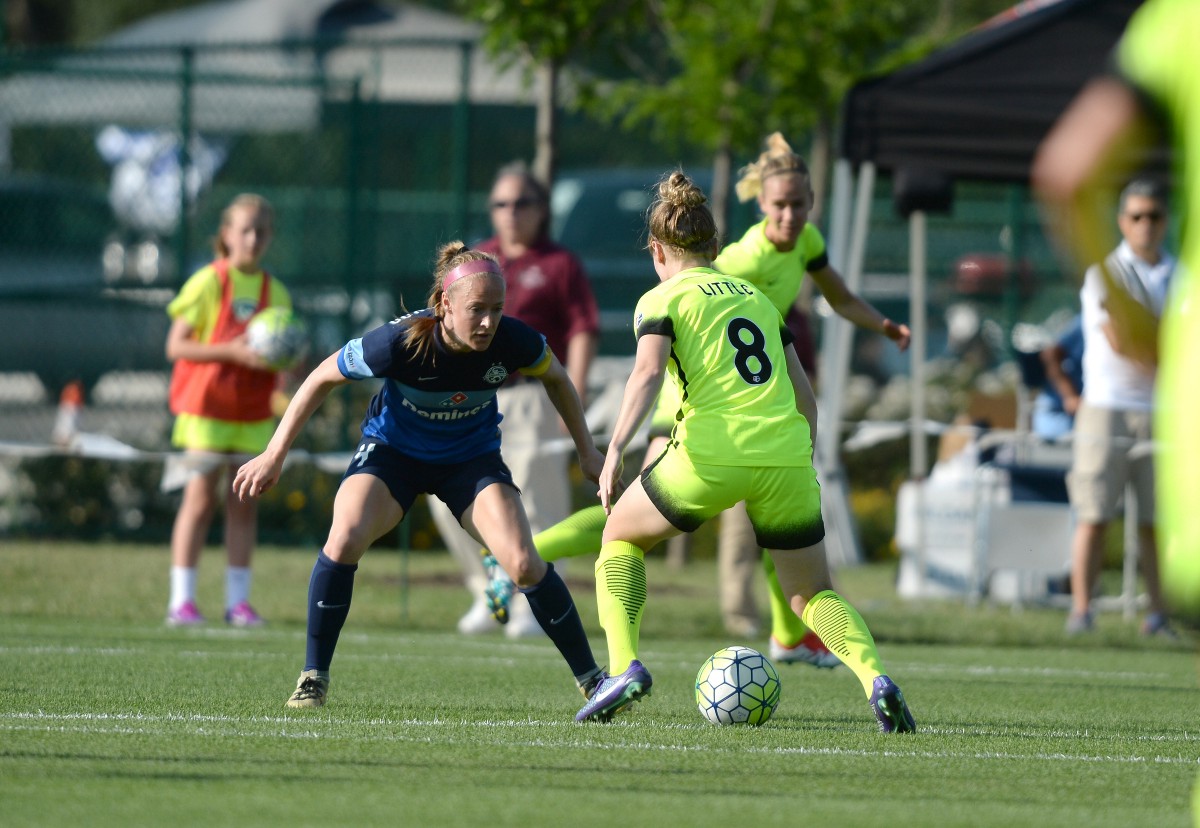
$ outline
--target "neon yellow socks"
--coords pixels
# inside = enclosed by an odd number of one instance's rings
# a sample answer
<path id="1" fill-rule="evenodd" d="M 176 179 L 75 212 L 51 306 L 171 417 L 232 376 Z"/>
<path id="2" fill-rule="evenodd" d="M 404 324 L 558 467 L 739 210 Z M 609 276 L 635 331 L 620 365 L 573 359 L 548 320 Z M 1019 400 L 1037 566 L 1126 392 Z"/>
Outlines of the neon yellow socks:
<path id="1" fill-rule="evenodd" d="M 823 643 L 849 667 L 860 681 L 868 698 L 871 697 L 873 678 L 886 673 L 872 636 L 865 622 L 856 610 L 838 594 L 831 590 L 825 590 L 814 596 L 807 604 L 803 612 L 803 620 L 821 639 Z"/>
<path id="2" fill-rule="evenodd" d="M 771 635 L 778 643 L 791 648 L 801 641 L 809 630 L 791 608 L 789 600 L 784 594 L 779 582 L 771 555 L 764 550 L 763 557 L 763 565 L 767 578 L 771 616 Z"/>
<path id="3" fill-rule="evenodd" d="M 576 512 L 560 522 L 536 534 L 533 539 L 535 547 L 542 559 L 551 562 L 563 558 L 596 553 L 602 545 L 602 535 L 607 517 L 603 506 L 597 505 Z"/>
<path id="4" fill-rule="evenodd" d="M 617 675 L 625 671 L 637 655 L 640 626 L 647 593 L 646 575 L 643 550 L 632 544 L 622 541 L 613 541 L 603 545 L 595 567 L 598 616 L 607 637 L 609 660 L 608 668 L 611 675 Z"/>

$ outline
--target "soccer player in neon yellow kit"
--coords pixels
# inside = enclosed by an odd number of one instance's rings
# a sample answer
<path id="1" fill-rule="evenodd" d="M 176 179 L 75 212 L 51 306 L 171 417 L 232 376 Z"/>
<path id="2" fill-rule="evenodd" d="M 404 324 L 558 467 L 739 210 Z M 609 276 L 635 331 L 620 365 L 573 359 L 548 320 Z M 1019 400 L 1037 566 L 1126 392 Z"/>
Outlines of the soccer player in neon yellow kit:
<path id="1" fill-rule="evenodd" d="M 654 680 L 637 657 L 641 620 L 647 593 L 643 551 L 683 531 L 689 531 L 743 499 L 759 543 L 770 550 L 782 588 L 792 607 L 858 677 L 883 732 L 912 732 L 916 727 L 900 690 L 885 672 L 869 630 L 858 612 L 832 589 L 824 548 L 819 486 L 812 463 L 812 425 L 816 423 L 816 402 L 780 314 L 762 292 L 747 281 L 721 274 L 711 267 L 717 247 L 717 230 L 703 193 L 680 171 L 663 177 L 648 216 L 651 258 L 661 283 L 639 299 L 635 314 L 638 349 L 599 481 L 599 499 L 609 514 L 596 567 L 599 618 L 607 636 L 611 671 L 575 718 L 603 722 L 649 693 Z M 666 451 L 622 493 L 623 452 L 653 405 L 668 371 L 681 391 L 682 407 Z"/>
<path id="2" fill-rule="evenodd" d="M 1090 82 L 1068 108 L 1040 148 L 1031 174 L 1038 193 L 1066 220 L 1059 231 L 1081 262 L 1101 262 L 1114 244 L 1110 220 L 1113 190 L 1128 176 L 1140 150 L 1152 144 L 1158 127 L 1165 127 L 1174 145 L 1176 173 L 1182 183 L 1185 226 L 1181 247 L 1181 276 L 1175 282 L 1156 338 L 1153 318 L 1141 305 L 1122 292 L 1107 269 L 1101 269 L 1108 291 L 1107 309 L 1123 354 L 1158 367 L 1154 432 L 1163 449 L 1156 454 L 1156 480 L 1161 581 L 1172 611 L 1193 618 L 1200 616 L 1200 512 L 1194 506 L 1194 493 L 1200 489 L 1200 431 L 1194 425 L 1195 412 L 1200 409 L 1200 385 L 1195 380 L 1195 366 L 1200 363 L 1200 283 L 1193 274 L 1200 271 L 1200 236 L 1193 227 L 1200 209 L 1200 102 L 1194 91 L 1200 79 L 1200 5 L 1191 0 L 1150 0 L 1134 14 L 1118 46 L 1113 71 Z M 1193 821 L 1200 828 L 1200 783 L 1193 792 Z"/>
<path id="3" fill-rule="evenodd" d="M 756 199 L 764 219 L 723 249 L 712 264 L 717 271 L 751 281 L 785 318 L 799 295 L 806 272 L 811 276 L 835 312 L 864 329 L 876 331 L 894 341 L 901 350 L 906 349 L 912 336 L 907 326 L 889 320 L 848 288 L 838 273 L 829 265 L 824 238 L 817 227 L 807 221 L 814 202 L 808 167 L 778 131 L 766 138 L 766 152 L 741 170 L 736 192 L 741 201 Z M 792 612 L 775 576 L 770 556 L 763 555 L 748 530 L 735 534 L 749 537 L 746 545 L 724 541 L 721 550 L 722 580 L 744 578 L 748 563 L 761 557 L 768 576 L 772 625 L 770 651 L 776 661 L 803 662 L 820 667 L 833 667 L 842 662 Z M 593 506 L 536 535 L 535 544 L 547 561 L 595 550 L 604 522 L 603 510 Z M 652 462 L 662 451 L 680 408 L 679 392 L 672 381 L 665 382 L 652 416 L 646 462 Z M 740 504 L 722 515 L 721 521 L 746 521 L 745 510 Z"/>

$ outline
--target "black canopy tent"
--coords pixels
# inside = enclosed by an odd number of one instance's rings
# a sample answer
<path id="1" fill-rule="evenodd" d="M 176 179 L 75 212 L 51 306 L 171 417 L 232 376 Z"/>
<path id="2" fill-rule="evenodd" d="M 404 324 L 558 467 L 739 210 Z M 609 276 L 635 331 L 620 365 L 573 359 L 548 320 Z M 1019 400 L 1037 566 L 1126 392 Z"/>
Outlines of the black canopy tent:
<path id="1" fill-rule="evenodd" d="M 898 171 L 907 167 L 935 170 L 955 179 L 1026 181 L 1033 156 L 1042 138 L 1086 81 L 1104 69 L 1115 44 L 1141 0 L 1033 0 L 998 16 L 947 48 L 891 74 L 855 85 L 843 101 L 840 156 L 856 166 L 872 161 L 878 170 Z"/>
<path id="2" fill-rule="evenodd" d="M 869 212 L 876 171 L 891 172 L 896 206 L 910 222 L 910 323 L 913 330 L 912 359 L 911 475 L 918 480 L 926 475 L 924 373 L 926 352 L 925 291 L 925 211 L 949 209 L 954 179 L 1027 182 L 1034 153 L 1051 126 L 1088 79 L 1103 71 L 1126 24 L 1143 0 L 1027 0 L 990 20 L 951 45 L 893 73 L 856 84 L 843 101 L 839 153 L 834 169 L 829 247 L 832 260 L 854 292 L 860 291 Z M 846 545 L 854 536 L 838 454 L 838 428 L 820 429 L 817 450 L 822 464 L 827 516 L 835 523 L 830 546 L 831 560 L 851 563 L 859 558 L 857 549 Z M 840 423 L 842 397 L 848 372 L 852 331 L 849 323 L 836 317 L 828 320 L 822 348 L 825 379 L 821 391 L 821 415 L 826 423 Z"/>

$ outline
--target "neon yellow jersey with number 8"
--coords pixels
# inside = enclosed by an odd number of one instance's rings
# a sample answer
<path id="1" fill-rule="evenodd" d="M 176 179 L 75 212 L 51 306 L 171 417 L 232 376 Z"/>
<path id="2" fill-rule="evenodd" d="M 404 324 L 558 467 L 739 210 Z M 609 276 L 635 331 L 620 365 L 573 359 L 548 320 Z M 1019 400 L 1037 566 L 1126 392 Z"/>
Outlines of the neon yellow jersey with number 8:
<path id="1" fill-rule="evenodd" d="M 784 346 L 792 339 L 774 305 L 752 284 L 705 267 L 685 270 L 641 296 L 635 312 L 635 335 L 665 335 L 673 341 L 667 367 L 680 392 L 682 417 L 677 422 L 672 435 L 696 462 L 718 465 L 757 466 L 808 466 L 811 461 L 811 437 L 807 421 L 797 412 L 793 388 L 786 369 Z"/>

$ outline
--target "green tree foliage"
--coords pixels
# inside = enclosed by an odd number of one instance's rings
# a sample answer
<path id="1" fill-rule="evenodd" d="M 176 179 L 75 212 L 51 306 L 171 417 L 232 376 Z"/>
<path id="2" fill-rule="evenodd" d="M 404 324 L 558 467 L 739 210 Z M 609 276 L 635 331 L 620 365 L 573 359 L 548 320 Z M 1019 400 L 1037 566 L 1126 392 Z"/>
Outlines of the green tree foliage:
<path id="1" fill-rule="evenodd" d="M 750 5 L 736 0 L 663 0 L 647 21 L 655 26 L 644 46 L 660 55 L 652 62 L 626 63 L 631 75 L 590 98 L 588 105 L 631 123 L 647 120 L 656 124 L 665 140 L 683 135 L 705 142 L 715 151 L 726 138 L 738 152 L 754 152 L 766 130 L 778 129 L 795 136 L 807 135 L 821 120 L 832 121 L 846 92 L 857 81 L 910 62 L 1008 5 L 1007 0 L 981 0 L 922 4 L 901 0 L 768 0 Z"/>
<path id="2" fill-rule="evenodd" d="M 486 27 L 483 43 L 488 52 L 505 64 L 524 56 L 535 69 L 538 96 L 534 172 L 547 184 L 553 180 L 556 165 L 557 121 L 560 70 L 569 61 L 578 63 L 600 46 L 622 39 L 643 22 L 647 5 L 636 0 L 460 0 L 461 9 Z"/>
<path id="3" fill-rule="evenodd" d="M 463 9 L 487 28 L 483 43 L 496 55 L 523 54 L 536 61 L 552 61 L 561 65 L 591 51 L 600 42 L 626 33 L 645 19 L 647 5 L 636 0 L 461 0 Z"/>
<path id="4" fill-rule="evenodd" d="M 664 0 L 654 48 L 667 58 L 672 69 L 664 83 L 636 77 L 617 82 L 589 102 L 597 110 L 628 125 L 650 122 L 665 142 L 683 136 L 708 148 L 715 155 L 713 201 L 718 216 L 725 213 L 733 157 L 754 157 L 765 134 L 780 129 L 800 150 L 799 140 L 814 135 L 814 177 L 820 190 L 838 105 L 851 85 L 862 77 L 889 68 L 897 54 L 915 52 L 929 14 L 926 6 L 899 0 L 881 0 L 868 4 L 846 0 L 768 0 L 750 7 L 735 0 Z"/>
<path id="5" fill-rule="evenodd" d="M 819 190 L 840 101 L 855 82 L 911 61 L 1007 7 L 1009 0 L 943 0 L 929 5 L 902 0 L 764 0 L 750 4 L 736 0 L 660 0 L 654 3 L 550 0 L 463 0 L 463 8 L 488 27 L 485 43 L 496 54 L 520 52 L 558 67 L 570 62 L 604 70 L 581 88 L 576 103 L 595 114 L 626 126 L 651 125 L 654 137 L 668 150 L 686 143 L 706 146 L 715 156 L 714 205 L 722 216 L 732 157 L 753 157 L 766 133 L 780 129 L 795 143 L 811 138 L 816 159 L 814 174 Z"/>

